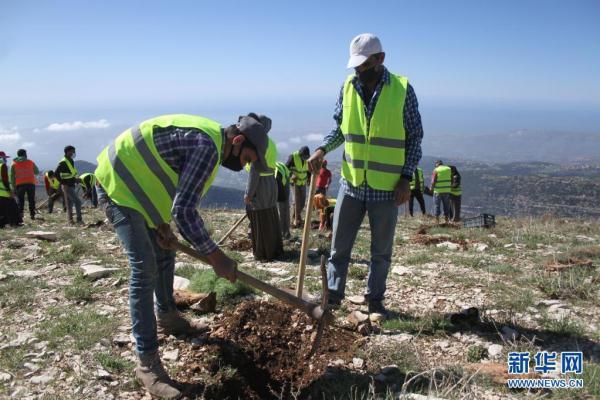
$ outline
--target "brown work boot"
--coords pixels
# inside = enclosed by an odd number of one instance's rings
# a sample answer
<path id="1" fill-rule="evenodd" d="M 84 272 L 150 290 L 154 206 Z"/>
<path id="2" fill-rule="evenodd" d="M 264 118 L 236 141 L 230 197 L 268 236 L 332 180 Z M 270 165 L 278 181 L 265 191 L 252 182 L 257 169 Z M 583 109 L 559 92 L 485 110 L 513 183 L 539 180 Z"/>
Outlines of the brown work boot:
<path id="1" fill-rule="evenodd" d="M 158 397 L 162 399 L 179 399 L 182 395 L 180 391 L 175 387 L 175 383 L 170 379 L 161 362 L 158 351 L 148 354 L 138 355 L 138 364 L 135 371 L 137 379 L 139 380 L 152 396 Z"/>
<path id="2" fill-rule="evenodd" d="M 207 324 L 199 321 L 187 319 L 183 314 L 176 310 L 173 310 L 168 312 L 157 312 L 157 324 L 160 332 L 167 335 L 177 335 L 186 334 L 191 335 L 206 332 L 209 328 Z"/>

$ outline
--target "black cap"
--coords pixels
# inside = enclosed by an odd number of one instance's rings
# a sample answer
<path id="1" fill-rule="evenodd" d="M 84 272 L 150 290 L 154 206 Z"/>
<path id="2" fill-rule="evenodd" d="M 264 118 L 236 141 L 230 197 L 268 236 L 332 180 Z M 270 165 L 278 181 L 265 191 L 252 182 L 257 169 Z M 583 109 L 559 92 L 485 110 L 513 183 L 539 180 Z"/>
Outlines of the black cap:
<path id="1" fill-rule="evenodd" d="M 73 150 L 74 152 L 75 148 L 75 147 L 71 145 L 69 145 L 64 148 L 64 152 L 65 154 L 70 151 Z"/>

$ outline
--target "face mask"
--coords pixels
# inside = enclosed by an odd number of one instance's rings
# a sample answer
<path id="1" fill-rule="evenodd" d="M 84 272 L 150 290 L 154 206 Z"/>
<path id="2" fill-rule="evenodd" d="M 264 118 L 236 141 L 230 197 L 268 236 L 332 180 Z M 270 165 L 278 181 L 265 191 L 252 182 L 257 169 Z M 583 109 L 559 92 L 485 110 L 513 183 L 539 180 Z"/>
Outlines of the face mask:
<path id="1" fill-rule="evenodd" d="M 358 78 L 361 84 L 366 85 L 372 84 L 376 82 L 379 77 L 379 72 L 376 68 L 375 66 L 373 67 L 361 72 L 357 72 Z"/>
<path id="2" fill-rule="evenodd" d="M 227 158 L 228 159 L 223 160 L 221 164 L 224 167 L 236 172 L 240 171 L 243 167 L 243 166 L 240 160 L 240 156 L 235 156 L 232 150 Z"/>

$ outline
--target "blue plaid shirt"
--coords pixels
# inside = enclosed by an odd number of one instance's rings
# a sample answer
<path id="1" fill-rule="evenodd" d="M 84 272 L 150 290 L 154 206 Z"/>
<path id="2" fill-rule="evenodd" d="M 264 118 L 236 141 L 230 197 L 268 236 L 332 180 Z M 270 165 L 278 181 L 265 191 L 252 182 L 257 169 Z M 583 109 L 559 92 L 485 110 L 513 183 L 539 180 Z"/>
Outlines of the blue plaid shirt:
<path id="1" fill-rule="evenodd" d="M 174 128 L 166 131 L 159 132 L 154 135 L 154 142 L 159 154 L 163 159 L 179 176 L 179 180 L 171 213 L 182 236 L 188 241 L 203 255 L 207 255 L 216 250 L 217 246 L 211 238 L 197 209 L 200 203 L 204 187 L 210 176 L 218 160 L 218 150 L 212 139 L 202 131 L 179 128 Z"/>
<path id="2" fill-rule="evenodd" d="M 404 108 L 404 126 L 406 134 L 405 145 L 405 162 L 401 173 L 410 180 L 422 156 L 421 143 L 423 136 L 423 131 L 420 114 L 418 110 L 418 103 L 416 95 L 412 86 L 408 83 Z M 377 190 L 369 187 L 366 181 L 359 187 L 355 187 L 341 177 L 340 185 L 346 194 L 363 201 L 375 202 L 380 201 L 389 201 L 394 199 L 394 191 Z M 340 128 L 343 115 L 343 85 L 342 85 L 334 114 L 336 126 L 325 138 L 320 147 L 327 153 L 331 152 L 343 144 L 345 140 Z M 378 83 L 370 101 L 366 101 L 363 90 L 356 77 L 351 81 L 355 89 L 361 97 L 365 106 L 365 114 L 369 122 L 374 111 L 380 94 L 384 85 L 390 84 L 390 73 L 384 66 L 384 72 L 379 83 Z"/>

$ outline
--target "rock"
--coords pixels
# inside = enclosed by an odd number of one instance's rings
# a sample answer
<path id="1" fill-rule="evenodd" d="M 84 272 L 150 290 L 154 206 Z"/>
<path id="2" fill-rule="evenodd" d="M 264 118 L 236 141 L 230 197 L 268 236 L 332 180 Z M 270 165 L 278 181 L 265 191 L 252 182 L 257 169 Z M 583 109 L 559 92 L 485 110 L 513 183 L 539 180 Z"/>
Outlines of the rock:
<path id="1" fill-rule="evenodd" d="M 215 312 L 216 306 L 217 301 L 215 292 L 211 292 L 201 300 L 191 305 L 190 309 L 200 314 L 209 313 Z"/>
<path id="2" fill-rule="evenodd" d="M 307 252 L 307 256 L 312 259 L 314 259 L 318 258 L 320 254 L 318 249 L 308 249 Z"/>
<path id="3" fill-rule="evenodd" d="M 460 249 L 460 245 L 456 243 L 448 241 L 446 241 L 444 242 L 439 243 L 435 246 L 438 248 L 446 248 L 452 250 L 458 250 Z"/>
<path id="4" fill-rule="evenodd" d="M 369 315 L 363 313 L 359 311 L 352 311 L 347 317 L 347 321 L 351 324 L 356 328 L 357 327 L 364 322 L 369 320 Z"/>
<path id="5" fill-rule="evenodd" d="M 5 280 L 8 276 L 6 274 L 2 273 L 0 273 L 0 281 L 1 281 Z"/>
<path id="6" fill-rule="evenodd" d="M 588 242 L 594 242 L 595 240 L 596 239 L 587 236 L 581 235 L 576 235 L 576 239 L 579 241 Z"/>
<path id="7" fill-rule="evenodd" d="M 7 382 L 11 380 L 12 378 L 13 377 L 9 374 L 5 372 L 0 372 L 0 382 Z"/>
<path id="8" fill-rule="evenodd" d="M 8 343 L 8 347 L 18 347 L 28 343 L 31 343 L 37 340 L 34 338 L 33 334 L 29 332 L 20 332 L 18 333 L 17 334 L 17 338 L 16 338 Z"/>
<path id="9" fill-rule="evenodd" d="M 392 273 L 397 274 L 402 276 L 405 275 L 409 274 L 411 271 L 411 269 L 400 265 L 394 265 L 392 269 Z"/>
<path id="10" fill-rule="evenodd" d="M 112 375 L 108 372 L 101 368 L 98 368 L 96 372 L 96 378 L 100 380 L 112 381 L 113 379 Z"/>
<path id="11" fill-rule="evenodd" d="M 27 237 L 34 238 L 42 240 L 51 241 L 56 241 L 57 239 L 57 235 L 55 232 L 43 231 L 31 231 L 26 233 Z"/>
<path id="12" fill-rule="evenodd" d="M 352 362 L 355 368 L 358 369 L 362 369 L 364 365 L 364 360 L 361 358 L 353 358 Z"/>
<path id="13" fill-rule="evenodd" d="M 51 381 L 53 377 L 51 375 L 47 374 L 43 374 L 41 375 L 37 375 L 30 378 L 30 383 L 35 384 L 45 384 Z"/>
<path id="14" fill-rule="evenodd" d="M 475 246 L 475 250 L 478 252 L 483 252 L 487 250 L 489 246 L 487 244 L 483 243 L 479 243 Z"/>
<path id="15" fill-rule="evenodd" d="M 368 323 L 364 323 L 360 325 L 359 325 L 357 329 L 357 332 L 364 336 L 371 334 L 372 330 L 372 326 Z"/>
<path id="16" fill-rule="evenodd" d="M 129 334 L 122 333 L 117 335 L 113 338 L 113 343 L 117 345 L 122 346 L 126 345 L 132 342 Z"/>
<path id="17" fill-rule="evenodd" d="M 364 296 L 351 296 L 347 299 L 353 304 L 358 305 L 362 305 L 366 304 L 366 301 Z"/>
<path id="18" fill-rule="evenodd" d="M 561 300 L 555 299 L 544 299 L 537 302 L 536 305 L 541 305 L 550 306 L 554 305 L 559 304 L 562 306 L 566 306 Z"/>
<path id="19" fill-rule="evenodd" d="M 443 340 L 436 343 L 441 349 L 445 349 L 449 347 L 450 345 L 448 341 L 447 340 Z"/>
<path id="20" fill-rule="evenodd" d="M 498 356 L 502 353 L 503 347 L 502 345 L 496 344 L 492 344 L 487 348 L 489 357 L 494 357 Z"/>
<path id="21" fill-rule="evenodd" d="M 179 350 L 177 349 L 173 349 L 175 350 L 165 351 L 164 350 L 162 357 L 164 360 L 171 361 L 177 361 L 179 357 Z"/>
<path id="22" fill-rule="evenodd" d="M 501 330 L 501 336 L 504 342 L 513 342 L 518 339 L 519 335 L 518 331 L 514 330 L 514 329 L 507 326 L 503 326 Z"/>
<path id="23" fill-rule="evenodd" d="M 331 363 L 335 366 L 336 366 L 340 367 L 345 365 L 345 363 L 343 359 L 337 359 Z"/>
<path id="24" fill-rule="evenodd" d="M 84 277 L 93 280 L 99 279 L 107 276 L 119 270 L 119 268 L 111 267 L 103 267 L 98 265 L 92 264 L 84 264 L 79 267 L 82 269 Z"/>
<path id="25" fill-rule="evenodd" d="M 33 278 L 41 276 L 42 274 L 36 271 L 30 270 L 19 270 L 15 271 L 9 272 L 9 274 L 16 277 L 25 278 Z"/>
<path id="26" fill-rule="evenodd" d="M 384 317 L 382 314 L 378 313 L 372 313 L 368 315 L 371 322 L 380 322 Z"/>
<path id="27" fill-rule="evenodd" d="M 174 289 L 186 289 L 190 286 L 190 281 L 186 278 L 175 275 L 174 277 L 173 286 Z"/>

